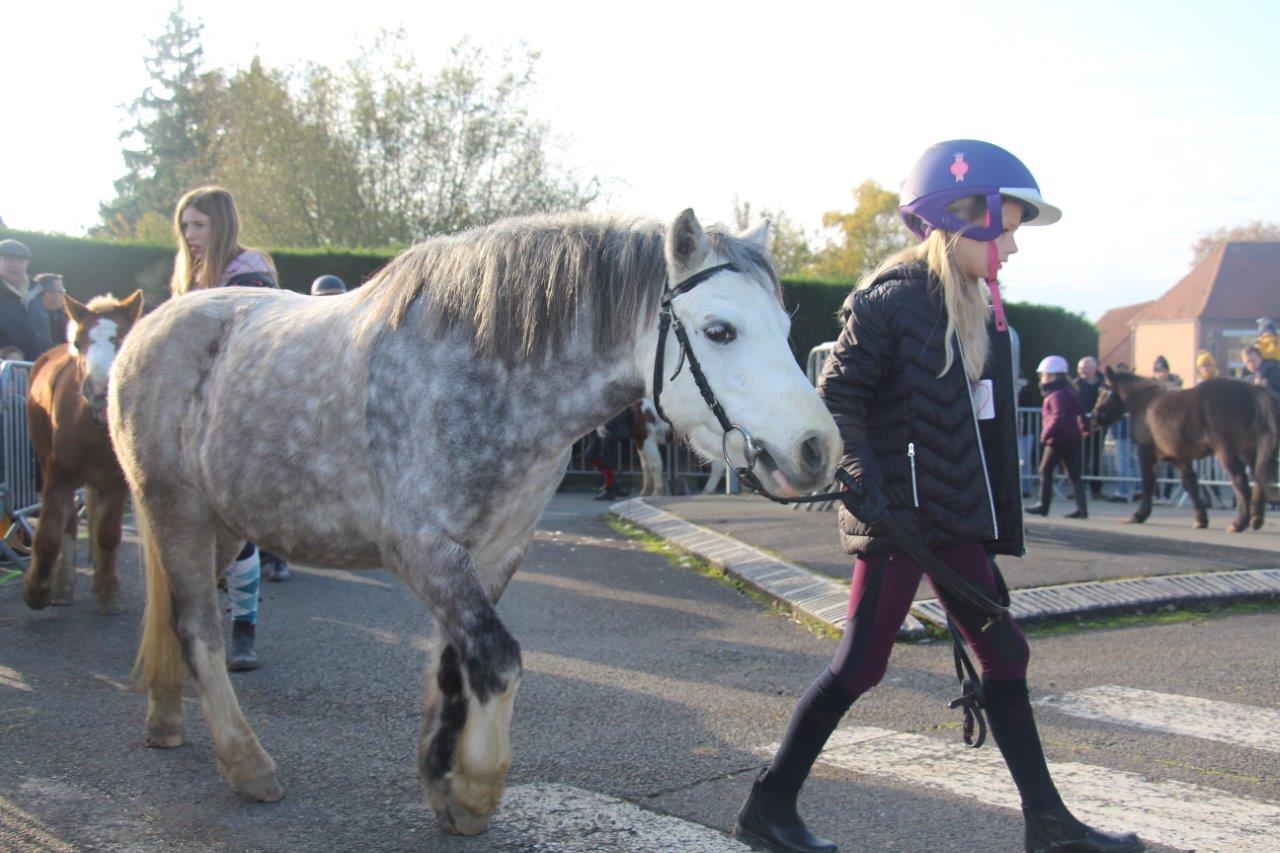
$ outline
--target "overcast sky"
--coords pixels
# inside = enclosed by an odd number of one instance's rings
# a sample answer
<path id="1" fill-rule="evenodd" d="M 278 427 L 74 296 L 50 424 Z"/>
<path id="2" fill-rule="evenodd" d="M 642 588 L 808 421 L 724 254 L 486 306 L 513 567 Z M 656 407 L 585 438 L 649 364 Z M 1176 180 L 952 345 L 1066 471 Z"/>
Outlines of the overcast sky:
<path id="1" fill-rule="evenodd" d="M 541 51 L 538 109 L 563 139 L 565 162 L 611 180 L 609 208 L 666 218 L 691 205 L 705 221 L 729 218 L 733 196 L 779 208 L 810 229 L 818 228 L 823 210 L 851 207 L 851 189 L 869 176 L 895 189 L 923 148 L 940 139 L 975 137 L 997 142 L 1021 157 L 1037 176 L 1044 196 L 1065 210 L 1059 226 L 1019 231 L 1022 251 L 1003 272 L 1009 298 L 1062 305 L 1095 318 L 1109 307 L 1156 297 L 1187 271 L 1192 241 L 1207 230 L 1261 218 L 1280 222 L 1280 2 L 1088 3 L 802 3 L 510 3 L 420 4 L 374 0 L 343 4 L 187 0 L 187 17 L 202 20 L 208 66 L 245 65 L 255 53 L 274 66 L 309 60 L 340 66 L 382 28 L 405 27 L 422 65 L 432 68 L 463 35 L 502 48 L 520 39 Z M 0 214 L 11 227 L 82 234 L 123 169 L 117 136 L 126 123 L 124 107 L 147 84 L 142 59 L 172 4 L 169 0 L 139 0 L 126 4 L 55 2 L 10 4 L 3 15 L 5 97 Z"/>

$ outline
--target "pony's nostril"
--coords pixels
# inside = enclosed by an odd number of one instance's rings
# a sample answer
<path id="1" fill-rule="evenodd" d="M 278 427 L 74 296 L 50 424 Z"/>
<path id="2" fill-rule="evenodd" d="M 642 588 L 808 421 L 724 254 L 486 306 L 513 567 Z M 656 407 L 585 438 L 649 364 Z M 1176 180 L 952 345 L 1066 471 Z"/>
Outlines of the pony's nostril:
<path id="1" fill-rule="evenodd" d="M 826 456 L 821 439 L 816 435 L 812 435 L 801 444 L 801 461 L 807 472 L 813 475 L 818 475 L 824 472 L 826 464 Z"/>

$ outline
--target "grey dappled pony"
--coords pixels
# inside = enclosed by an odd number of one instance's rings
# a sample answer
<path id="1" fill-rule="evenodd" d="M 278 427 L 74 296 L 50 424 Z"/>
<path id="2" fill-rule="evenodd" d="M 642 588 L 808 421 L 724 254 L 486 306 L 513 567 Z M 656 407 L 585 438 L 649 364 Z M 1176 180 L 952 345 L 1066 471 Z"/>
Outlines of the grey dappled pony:
<path id="1" fill-rule="evenodd" d="M 248 539 L 296 563 L 347 568 L 384 566 L 399 576 L 435 617 L 418 754 L 422 781 L 443 829 L 469 834 L 484 830 L 499 802 L 510 760 L 509 729 L 522 667 L 519 647 L 493 606 L 529 548 L 537 520 L 559 484 L 574 440 L 651 389 L 662 288 L 716 263 L 736 263 L 674 301 L 711 385 L 728 412 L 764 448 L 755 473 L 779 492 L 795 495 L 827 484 L 842 450 L 835 425 L 787 347 L 789 321 L 766 249 L 767 222 L 739 236 L 701 226 L 687 210 L 670 225 L 583 214 L 519 218 L 423 243 L 399 255 L 365 286 L 345 295 L 316 300 L 281 291 L 239 288 L 202 291 L 168 302 L 138 324 L 111 369 L 110 428 L 138 510 L 148 582 L 147 609 L 137 664 L 149 692 L 148 744 L 161 748 L 181 744 L 183 671 L 194 676 L 220 764 L 234 789 L 252 800 L 273 801 L 284 795 L 274 767 L 240 709 L 225 668 L 215 579 Z M 720 454 L 722 431 L 685 368 L 663 391 L 663 408 L 701 453 Z M 668 338 L 667 370 L 677 364 L 676 342 Z"/>

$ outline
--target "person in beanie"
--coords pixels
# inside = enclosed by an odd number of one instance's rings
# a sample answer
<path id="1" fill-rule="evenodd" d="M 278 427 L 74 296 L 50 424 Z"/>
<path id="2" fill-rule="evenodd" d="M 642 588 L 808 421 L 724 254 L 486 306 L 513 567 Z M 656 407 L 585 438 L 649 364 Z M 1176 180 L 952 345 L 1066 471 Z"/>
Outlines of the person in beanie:
<path id="1" fill-rule="evenodd" d="M 1168 383 L 1176 387 L 1182 387 L 1183 383 L 1182 379 L 1178 375 L 1171 374 L 1169 364 L 1166 358 L 1162 355 L 1158 355 L 1153 364 L 1153 378 L 1159 381 Z"/>
<path id="2" fill-rule="evenodd" d="M 271 258 L 264 251 L 242 247 L 238 241 L 239 220 L 234 200 L 229 191 L 209 185 L 189 192 L 178 203 L 174 216 L 174 231 L 178 247 L 171 284 L 171 292 L 175 298 L 195 290 L 231 286 L 277 287 L 276 272 Z M 230 671 L 252 670 L 261 666 L 255 648 L 259 592 L 262 570 L 261 556 L 255 543 L 245 543 L 239 555 L 222 575 L 231 601 L 232 623 L 232 642 L 227 665 Z"/>
<path id="3" fill-rule="evenodd" d="M 800 700 L 771 764 L 758 775 L 734 826 L 734 835 L 756 849 L 832 853 L 837 846 L 811 833 L 798 813 L 797 800 L 802 786 L 825 743 L 854 701 L 883 678 L 898 630 L 914 599 L 923 570 L 878 531 L 875 521 L 886 515 L 951 569 L 993 599 L 1003 597 L 993 554 L 1024 554 L 1011 340 L 999 293 L 997 271 L 1017 249 L 1013 234 L 1021 224 L 1044 225 L 1058 221 L 1061 211 L 1044 201 L 1030 171 L 1008 151 L 979 140 L 952 140 L 929 148 L 904 182 L 899 213 L 921 242 L 885 259 L 844 302 L 841 334 L 823 369 L 818 388 L 841 433 L 845 451 L 840 465 L 865 489 L 856 514 L 845 504 L 838 513 L 842 544 L 855 558 L 845 633 L 834 657 Z M 981 663 L 983 702 L 993 736 L 1021 797 L 1027 851 L 1119 852 L 1144 849 L 1135 834 L 1113 835 L 1093 830 L 1072 816 L 1059 797 L 1044 757 L 1025 678 L 1030 649 L 1015 620 L 1007 616 L 984 631 L 982 617 L 938 594 Z M 1008 849 L 1009 844 L 992 839 L 993 849 Z"/>
<path id="4" fill-rule="evenodd" d="M 25 304 L 29 284 L 27 273 L 32 254 L 26 245 L 16 240 L 7 239 L 0 242 L 0 357 L 32 361 L 42 352 L 40 340 L 32 328 Z"/>
<path id="5" fill-rule="evenodd" d="M 1067 473 L 1072 487 L 1076 508 L 1066 518 L 1081 519 L 1087 518 L 1087 506 L 1081 474 L 1080 442 L 1087 433 L 1084 409 L 1075 390 L 1067 378 L 1068 365 L 1064 357 L 1052 355 L 1042 360 L 1037 369 L 1043 398 L 1040 442 L 1044 448 L 1040 468 L 1040 489 L 1039 504 L 1025 509 L 1028 514 L 1047 516 L 1052 498 L 1054 473 L 1060 467 Z"/>

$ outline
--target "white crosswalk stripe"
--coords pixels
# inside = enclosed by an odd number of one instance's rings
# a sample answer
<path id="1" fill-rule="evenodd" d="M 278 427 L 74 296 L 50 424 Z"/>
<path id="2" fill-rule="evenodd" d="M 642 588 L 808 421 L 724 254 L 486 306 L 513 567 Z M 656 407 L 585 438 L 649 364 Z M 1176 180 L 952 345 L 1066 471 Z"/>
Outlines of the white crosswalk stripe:
<path id="1" fill-rule="evenodd" d="M 1104 685 L 1040 700 L 1037 704 L 1072 716 L 1131 726 L 1165 733 L 1214 741 L 1243 747 L 1280 753 L 1280 711 L 1239 704 L 1109 685 Z"/>
<path id="2" fill-rule="evenodd" d="M 1112 831 L 1135 830 L 1147 841 L 1200 851 L 1272 851 L 1280 849 L 1280 804 L 1241 798 L 1217 789 L 1173 781 L 1153 782 L 1137 774 L 1074 762 L 1050 763 L 1055 783 L 1072 812 L 1089 824 Z M 1014 810 L 1020 807 L 1018 796 L 997 749 L 971 750 L 958 742 L 870 727 L 845 727 L 834 733 L 820 759 L 823 763 L 857 773 L 884 777 Z M 773 754 L 776 744 L 759 750 L 763 754 Z"/>
<path id="3" fill-rule="evenodd" d="M 562 784 L 526 784 L 508 788 L 490 831 L 499 839 L 517 846 L 557 853 L 584 851 L 644 851 L 654 853 L 685 851 L 692 853 L 746 853 L 747 847 L 718 831 L 671 816 L 659 814 L 610 796 Z"/>

